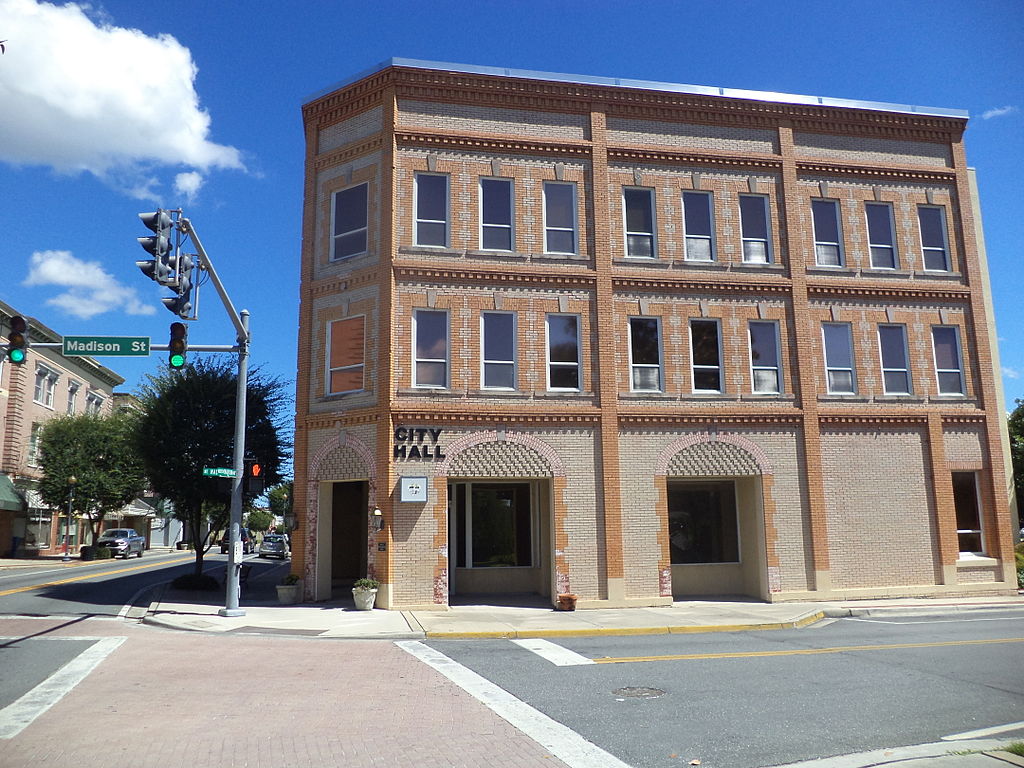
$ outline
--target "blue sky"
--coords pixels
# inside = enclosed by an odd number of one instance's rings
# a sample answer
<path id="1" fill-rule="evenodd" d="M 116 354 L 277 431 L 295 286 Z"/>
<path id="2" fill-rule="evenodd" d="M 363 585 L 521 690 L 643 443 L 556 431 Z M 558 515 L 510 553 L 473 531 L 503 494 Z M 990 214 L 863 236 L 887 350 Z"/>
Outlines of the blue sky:
<path id="1" fill-rule="evenodd" d="M 650 2 L 476 0 L 247 2 L 112 0 L 86 5 L 0 0 L 0 125 L 0 298 L 65 335 L 145 335 L 165 345 L 172 316 L 158 300 L 169 293 L 145 278 L 133 262 L 146 256 L 134 239 L 147 234 L 136 214 L 160 207 L 185 209 L 237 307 L 252 312 L 252 363 L 271 375 L 294 379 L 303 169 L 302 102 L 330 86 L 391 57 L 751 89 L 969 110 L 967 157 L 978 173 L 1008 406 L 1024 395 L 1024 338 L 1020 326 L 1024 278 L 1018 264 L 1024 233 L 1021 180 L 1024 176 L 1024 4 L 1018 0 L 896 0 L 748 2 L 725 0 Z M 201 293 L 200 319 L 190 327 L 191 343 L 231 344 L 235 335 L 211 285 Z M 100 358 L 126 378 L 129 391 L 166 356 L 156 352 L 150 358 Z"/>

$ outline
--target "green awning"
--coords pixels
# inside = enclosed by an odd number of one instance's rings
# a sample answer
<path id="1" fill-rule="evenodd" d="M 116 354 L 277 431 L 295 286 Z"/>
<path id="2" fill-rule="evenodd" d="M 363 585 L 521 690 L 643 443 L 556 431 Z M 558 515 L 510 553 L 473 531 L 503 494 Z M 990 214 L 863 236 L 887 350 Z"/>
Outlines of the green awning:
<path id="1" fill-rule="evenodd" d="M 11 480 L 6 474 L 0 473 L 0 509 L 12 511 L 21 511 L 25 508 L 25 504 L 21 496 L 17 493 Z"/>

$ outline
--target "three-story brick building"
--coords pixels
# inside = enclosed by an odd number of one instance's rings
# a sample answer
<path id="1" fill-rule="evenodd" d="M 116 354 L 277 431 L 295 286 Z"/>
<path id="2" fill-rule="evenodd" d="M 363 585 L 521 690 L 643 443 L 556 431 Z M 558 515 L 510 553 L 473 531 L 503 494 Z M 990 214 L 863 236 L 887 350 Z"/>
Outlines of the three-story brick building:
<path id="1" fill-rule="evenodd" d="M 745 595 L 767 600 L 1005 593 L 1015 588 L 1004 415 L 975 182 L 962 146 L 965 112 L 722 89 L 391 60 L 305 104 L 306 161 L 295 452 L 295 569 L 305 578 L 306 598 L 320 600 L 367 571 L 383 581 L 379 607 L 445 606 L 452 595 L 578 594 L 581 606 L 660 604 L 692 596 Z"/>

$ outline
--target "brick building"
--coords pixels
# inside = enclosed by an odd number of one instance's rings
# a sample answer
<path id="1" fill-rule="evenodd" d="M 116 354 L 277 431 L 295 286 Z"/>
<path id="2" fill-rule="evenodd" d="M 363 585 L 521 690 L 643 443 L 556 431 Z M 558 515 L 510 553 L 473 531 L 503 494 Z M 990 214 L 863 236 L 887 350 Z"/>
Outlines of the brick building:
<path id="1" fill-rule="evenodd" d="M 306 146 L 296 432 L 294 569 L 304 577 L 306 599 L 324 600 L 367 571 L 382 580 L 378 607 L 444 606 L 458 594 L 499 601 L 510 593 L 577 594 L 580 606 L 653 605 L 696 596 L 746 595 L 769 601 L 890 596 L 1010 593 L 1015 587 L 1003 405 L 975 181 L 962 146 L 965 112 L 690 86 L 391 60 L 320 95 L 303 106 Z"/>

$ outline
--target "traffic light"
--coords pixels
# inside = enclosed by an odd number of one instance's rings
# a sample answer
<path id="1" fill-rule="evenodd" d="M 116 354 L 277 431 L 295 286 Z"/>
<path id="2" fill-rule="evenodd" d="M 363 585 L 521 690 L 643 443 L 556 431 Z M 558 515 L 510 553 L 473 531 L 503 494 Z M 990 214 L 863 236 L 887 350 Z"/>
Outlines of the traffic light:
<path id="1" fill-rule="evenodd" d="M 169 262 L 172 267 L 171 272 L 177 271 L 176 281 L 173 277 L 167 282 L 177 291 L 174 297 L 162 298 L 162 302 L 169 310 L 183 318 L 190 317 L 192 309 L 192 271 L 195 264 L 191 254 L 179 253 L 176 257 L 171 255 Z"/>
<path id="2" fill-rule="evenodd" d="M 20 316 L 13 316 L 10 320 L 10 331 L 8 335 L 8 342 L 6 352 L 6 357 L 11 363 L 18 364 L 24 363 L 27 356 L 27 349 L 29 344 L 28 337 L 28 329 L 27 324 L 24 318 Z"/>
<path id="3" fill-rule="evenodd" d="M 174 250 L 173 233 L 174 224 L 169 212 L 159 209 L 157 211 L 137 214 L 147 228 L 155 233 L 151 236 L 137 238 L 140 245 L 153 256 L 153 260 L 141 261 L 135 263 L 146 276 L 162 285 L 166 285 L 173 276 L 172 267 L 170 261 Z"/>
<path id="4" fill-rule="evenodd" d="M 263 494 L 265 485 L 264 468 L 260 461 L 253 459 L 244 459 L 244 490 L 247 495 L 259 496 Z"/>
<path id="5" fill-rule="evenodd" d="M 176 370 L 183 368 L 186 362 L 187 344 L 187 326 L 183 323 L 179 322 L 175 322 L 170 325 L 169 356 L 169 367 Z"/>

